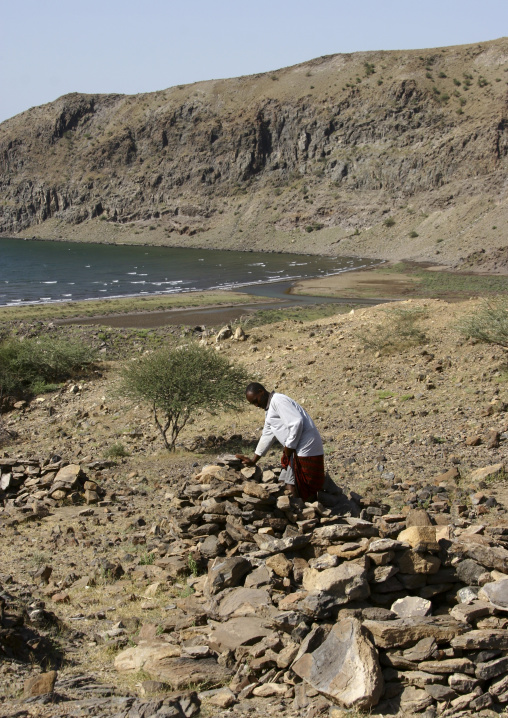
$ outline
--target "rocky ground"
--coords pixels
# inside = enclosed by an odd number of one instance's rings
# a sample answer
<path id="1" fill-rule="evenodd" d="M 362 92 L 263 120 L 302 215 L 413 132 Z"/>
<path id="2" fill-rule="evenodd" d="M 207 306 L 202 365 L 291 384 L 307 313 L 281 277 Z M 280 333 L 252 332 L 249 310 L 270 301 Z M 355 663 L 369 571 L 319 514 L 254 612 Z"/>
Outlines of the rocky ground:
<path id="1" fill-rule="evenodd" d="M 436 300 L 414 300 L 396 305 L 382 305 L 309 323 L 285 322 L 251 330 L 245 341 L 202 339 L 247 366 L 254 377 L 302 402 L 315 419 L 324 437 L 327 468 L 335 484 L 311 506 L 289 501 L 277 486 L 278 450 L 264 458 L 263 471 L 243 476 L 227 457 L 218 467 L 217 457 L 253 448 L 264 414 L 251 406 L 241 413 L 198 415 L 182 436 L 176 455 L 167 455 L 146 407 L 129 405 L 117 392 L 119 362 L 168 341 L 179 343 L 199 338 L 162 328 L 145 332 L 74 327 L 17 326 L 17 332 L 72 332 L 99 346 L 103 361 L 94 377 L 84 377 L 5 414 L 0 459 L 3 510 L 0 514 L 3 558 L 0 580 L 4 604 L 0 634 L 2 716 L 105 715 L 131 716 L 234 715 L 340 716 L 343 707 L 383 714 L 503 712 L 508 641 L 504 587 L 508 566 L 505 532 L 508 528 L 506 473 L 508 426 L 507 365 L 503 349 L 466 340 L 457 329 L 459 320 L 475 311 L 476 299 L 455 305 Z M 369 666 L 370 679 L 340 681 L 352 664 Z M 340 656 L 325 672 L 318 668 L 331 656 Z"/>

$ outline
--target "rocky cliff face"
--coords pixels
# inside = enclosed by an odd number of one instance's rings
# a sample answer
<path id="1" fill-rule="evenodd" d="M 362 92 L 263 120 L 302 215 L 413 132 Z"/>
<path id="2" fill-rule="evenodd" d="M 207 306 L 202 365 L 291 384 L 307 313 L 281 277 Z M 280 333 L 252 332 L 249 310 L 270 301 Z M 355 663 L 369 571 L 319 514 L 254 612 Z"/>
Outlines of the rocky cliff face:
<path id="1" fill-rule="evenodd" d="M 488 43 L 423 51 L 359 53 L 326 57 L 273 73 L 222 81 L 211 81 L 138 96 L 70 94 L 44 106 L 34 108 L 0 125 L 0 231 L 5 235 L 37 236 L 284 250 L 290 247 L 309 251 L 428 258 L 438 250 L 448 261 L 479 247 L 503 247 L 507 240 L 496 230 L 507 210 L 505 186 L 508 158 L 508 39 Z"/>

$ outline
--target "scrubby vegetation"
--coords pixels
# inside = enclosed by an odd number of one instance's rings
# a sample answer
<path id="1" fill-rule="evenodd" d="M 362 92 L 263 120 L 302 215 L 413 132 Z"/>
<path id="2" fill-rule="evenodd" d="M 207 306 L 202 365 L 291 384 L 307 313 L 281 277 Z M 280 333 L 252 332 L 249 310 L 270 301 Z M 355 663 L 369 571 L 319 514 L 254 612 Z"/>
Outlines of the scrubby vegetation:
<path id="1" fill-rule="evenodd" d="M 467 337 L 483 342 L 500 346 L 504 348 L 508 348 L 508 299 L 505 295 L 489 300 L 484 300 L 475 312 L 463 320 L 459 325 L 460 332 Z"/>
<path id="2" fill-rule="evenodd" d="M 372 328 L 362 330 L 358 332 L 358 337 L 366 347 L 387 354 L 397 352 L 403 349 L 425 343 L 426 336 L 419 323 L 428 316 L 424 308 L 418 306 L 410 308 L 398 308 L 386 310 L 387 321 L 381 322 Z"/>
<path id="3" fill-rule="evenodd" d="M 36 394 L 54 390 L 62 382 L 90 368 L 94 363 L 96 356 L 95 351 L 85 344 L 64 339 L 58 339 L 47 336 L 38 338 L 18 338 L 5 335 L 0 342 L 0 397 L 30 398 Z"/>

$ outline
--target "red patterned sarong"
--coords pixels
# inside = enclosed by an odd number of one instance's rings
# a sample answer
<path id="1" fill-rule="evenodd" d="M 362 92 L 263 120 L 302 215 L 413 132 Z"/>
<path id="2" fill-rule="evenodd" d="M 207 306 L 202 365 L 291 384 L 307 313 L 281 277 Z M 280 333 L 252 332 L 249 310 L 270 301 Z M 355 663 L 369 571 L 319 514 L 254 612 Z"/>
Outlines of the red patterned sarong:
<path id="1" fill-rule="evenodd" d="M 303 501 L 313 498 L 317 492 L 323 489 L 325 477 L 324 464 L 324 455 L 312 456 L 297 456 L 296 453 L 290 459 L 283 453 L 281 461 L 283 468 L 292 467 L 295 477 L 298 494 Z"/>

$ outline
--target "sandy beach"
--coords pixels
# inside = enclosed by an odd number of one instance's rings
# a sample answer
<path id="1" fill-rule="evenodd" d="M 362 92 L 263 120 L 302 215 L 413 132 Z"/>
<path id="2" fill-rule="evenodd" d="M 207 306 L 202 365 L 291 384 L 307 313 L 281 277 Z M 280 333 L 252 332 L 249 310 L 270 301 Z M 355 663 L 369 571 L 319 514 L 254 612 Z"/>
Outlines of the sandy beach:
<path id="1" fill-rule="evenodd" d="M 309 279 L 296 282 L 290 293 L 294 295 L 308 295 L 328 297 L 359 298 L 377 298 L 381 299 L 406 298 L 414 289 L 419 280 L 406 274 L 391 273 L 387 272 L 382 274 L 373 270 L 368 271 L 347 272 L 320 278 Z"/>

